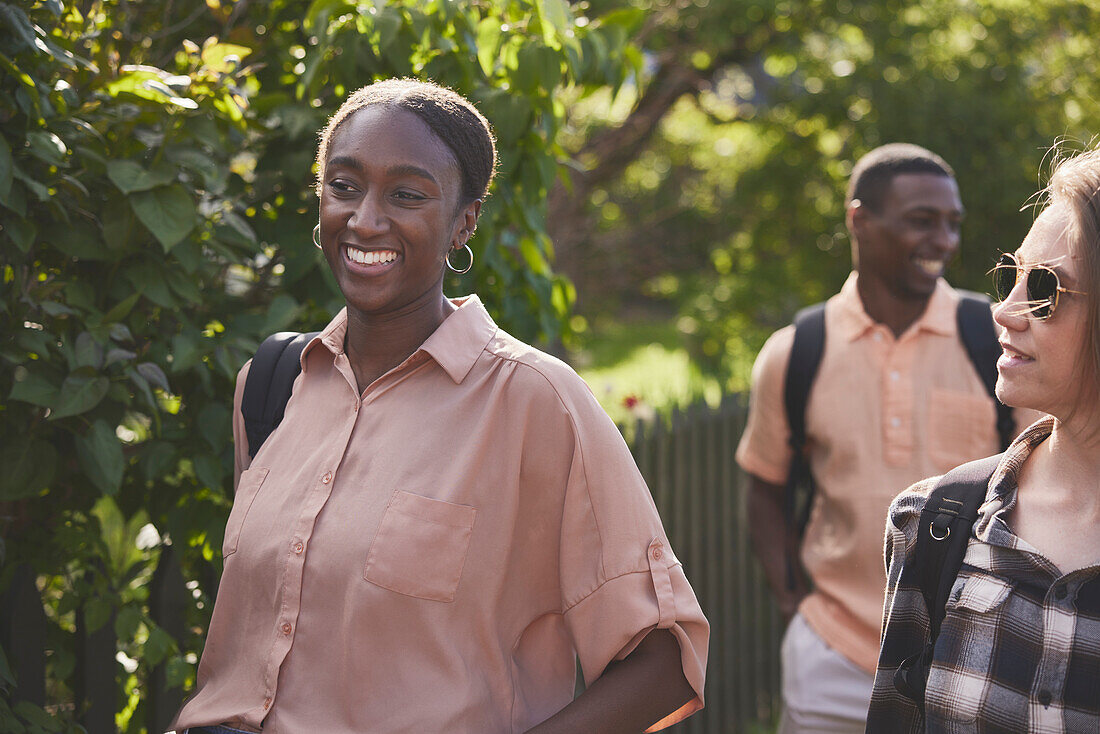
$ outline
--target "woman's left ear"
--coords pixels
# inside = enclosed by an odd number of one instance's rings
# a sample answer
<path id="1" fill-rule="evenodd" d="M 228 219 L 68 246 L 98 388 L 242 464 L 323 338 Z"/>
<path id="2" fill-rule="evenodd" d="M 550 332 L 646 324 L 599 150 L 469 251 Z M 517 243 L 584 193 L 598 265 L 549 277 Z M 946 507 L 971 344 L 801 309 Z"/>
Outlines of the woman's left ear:
<path id="1" fill-rule="evenodd" d="M 475 199 L 460 210 L 457 220 L 458 230 L 456 239 L 454 245 L 454 249 L 459 249 L 465 246 L 474 233 L 480 213 L 482 203 L 482 199 Z"/>

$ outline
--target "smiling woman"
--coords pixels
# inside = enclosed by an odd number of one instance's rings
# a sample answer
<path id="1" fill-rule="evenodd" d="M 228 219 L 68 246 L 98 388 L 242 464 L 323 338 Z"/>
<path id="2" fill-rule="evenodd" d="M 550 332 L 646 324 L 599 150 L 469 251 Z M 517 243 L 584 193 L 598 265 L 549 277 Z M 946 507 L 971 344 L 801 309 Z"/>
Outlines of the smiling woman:
<path id="1" fill-rule="evenodd" d="M 1045 191 L 1045 206 L 1016 253 L 1004 255 L 992 272 L 1000 303 L 993 312 L 1003 353 L 998 362 L 997 396 L 1007 404 L 1049 414 L 1024 431 L 996 462 L 987 483 L 967 542 L 963 564 L 950 591 L 940 632 L 927 652 L 927 684 L 922 701 L 907 679 L 894 683 L 902 656 L 922 650 L 929 637 L 929 610 L 911 571 L 932 568 L 920 554 L 919 523 L 935 479 L 919 483 L 894 499 L 887 526 L 886 559 L 889 575 L 880 660 L 868 721 L 868 732 L 976 731 L 1095 732 L 1100 728 L 1100 501 L 1100 149 L 1061 161 Z"/>
<path id="2" fill-rule="evenodd" d="M 320 216 L 315 235 L 347 305 L 302 352 L 300 373 L 281 423 L 250 460 L 240 406 L 250 364 L 239 375 L 234 414 L 238 482 L 224 547 L 225 569 L 199 669 L 196 691 L 177 716 L 175 728 L 195 732 L 502 732 L 656 732 L 701 708 L 709 629 L 683 571 L 671 549 L 649 493 L 618 431 L 571 368 L 500 331 L 476 296 L 446 298 L 442 280 L 455 250 L 468 250 L 495 169 L 496 155 L 489 124 L 468 101 L 448 89 L 412 80 L 388 80 L 352 94 L 323 132 L 318 156 Z M 577 659 L 588 686 L 573 700 Z"/>

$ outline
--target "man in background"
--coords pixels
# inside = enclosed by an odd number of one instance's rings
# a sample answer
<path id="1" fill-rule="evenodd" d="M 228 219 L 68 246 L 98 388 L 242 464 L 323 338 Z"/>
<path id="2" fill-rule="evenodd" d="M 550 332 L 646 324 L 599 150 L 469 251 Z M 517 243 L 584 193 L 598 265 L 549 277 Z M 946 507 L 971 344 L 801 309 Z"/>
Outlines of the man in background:
<path id="1" fill-rule="evenodd" d="M 869 152 L 854 166 L 846 198 L 846 223 L 852 242 L 853 270 L 839 293 L 828 300 L 824 312 L 824 349 L 805 407 L 806 459 L 817 489 L 804 535 L 785 507 L 785 488 L 793 458 L 784 399 L 785 377 L 794 339 L 793 324 L 772 334 L 755 361 L 748 423 L 737 450 L 737 462 L 750 475 L 749 504 L 753 544 L 788 626 L 781 651 L 784 710 L 779 732 L 863 732 L 878 654 L 884 592 L 883 543 L 885 518 L 892 497 L 916 481 L 1001 450 L 995 401 L 975 369 L 958 334 L 956 310 L 960 295 L 942 279 L 945 267 L 958 250 L 963 209 L 953 170 L 938 155 L 916 145 L 890 144 Z"/>

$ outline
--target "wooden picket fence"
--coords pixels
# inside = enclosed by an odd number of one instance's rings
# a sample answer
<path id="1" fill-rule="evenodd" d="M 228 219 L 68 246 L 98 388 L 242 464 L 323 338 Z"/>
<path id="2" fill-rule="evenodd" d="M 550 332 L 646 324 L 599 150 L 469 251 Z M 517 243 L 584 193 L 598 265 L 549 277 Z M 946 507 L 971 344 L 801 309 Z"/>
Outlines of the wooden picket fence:
<path id="1" fill-rule="evenodd" d="M 745 480 L 732 458 L 748 411 L 743 396 L 733 395 L 715 409 L 700 404 L 667 417 L 637 424 L 631 446 L 634 456 L 653 493 L 674 550 L 682 562 L 711 626 L 705 709 L 669 731 L 675 734 L 716 734 L 766 732 L 777 715 L 779 703 L 778 653 L 781 625 L 750 547 L 745 506 Z M 0 640 L 19 685 L 13 697 L 41 704 L 46 700 L 45 673 L 47 622 L 33 572 L 26 566 L 16 569 L 8 588 L 0 597 Z M 76 637 L 76 666 L 70 683 L 76 699 L 72 704 L 89 734 L 108 734 L 115 731 L 115 711 L 119 698 L 114 625 L 110 622 L 89 633 L 78 609 Z M 184 636 L 184 613 L 190 596 L 174 550 L 165 546 L 150 585 L 149 616 L 178 640 Z M 163 668 L 154 669 L 145 689 L 145 727 L 150 734 L 163 731 L 182 701 L 182 691 L 165 689 Z"/>
<path id="2" fill-rule="evenodd" d="M 759 565 L 752 555 L 746 511 L 746 478 L 734 461 L 734 452 L 747 418 L 747 403 L 743 395 L 729 395 L 715 410 L 701 404 L 673 413 L 669 420 L 637 423 L 631 449 L 651 490 L 676 555 L 680 559 L 711 627 L 704 710 L 668 731 L 674 734 L 719 734 L 768 731 L 779 712 L 779 648 L 782 626 Z"/>

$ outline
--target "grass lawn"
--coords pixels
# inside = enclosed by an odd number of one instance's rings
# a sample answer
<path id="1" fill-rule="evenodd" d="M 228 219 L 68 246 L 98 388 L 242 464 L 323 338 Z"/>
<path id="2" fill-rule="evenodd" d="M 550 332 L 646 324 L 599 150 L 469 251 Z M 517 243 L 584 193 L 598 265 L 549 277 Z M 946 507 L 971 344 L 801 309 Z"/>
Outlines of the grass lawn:
<path id="1" fill-rule="evenodd" d="M 721 387 L 716 379 L 702 376 L 692 365 L 673 321 L 662 319 L 627 323 L 607 322 L 592 325 L 579 341 L 579 345 L 568 353 L 567 359 L 590 386 L 603 407 L 616 422 L 629 427 L 637 418 L 649 418 L 657 411 L 666 412 L 676 406 L 685 406 L 702 398 L 714 404 L 721 398 Z"/>

